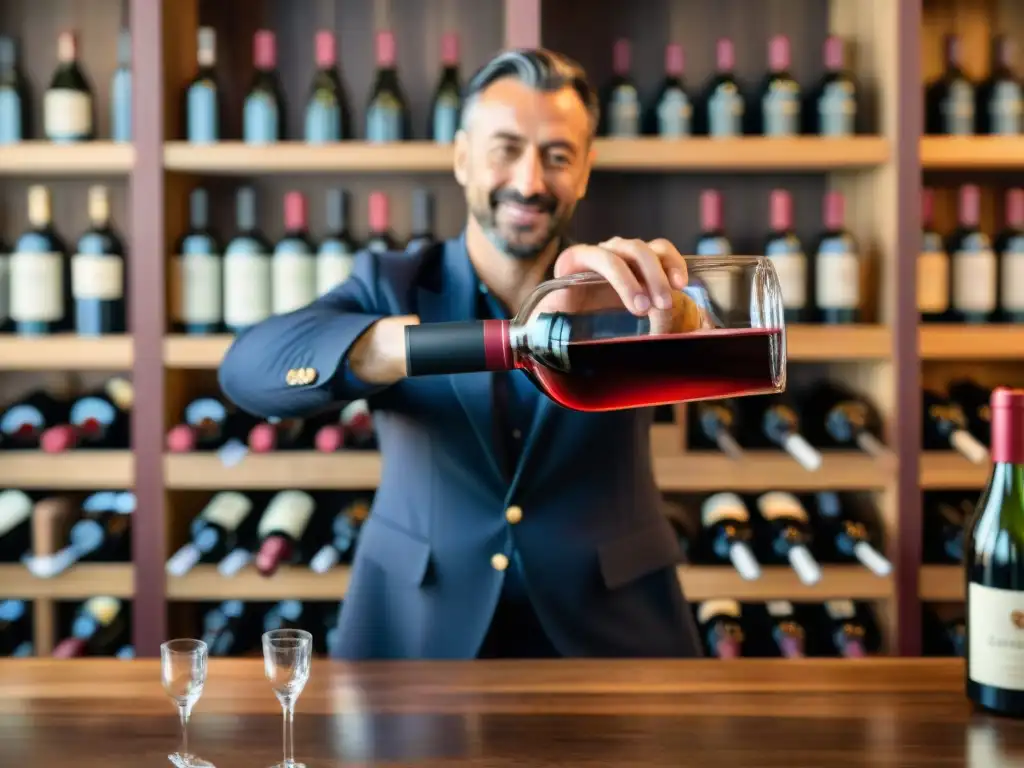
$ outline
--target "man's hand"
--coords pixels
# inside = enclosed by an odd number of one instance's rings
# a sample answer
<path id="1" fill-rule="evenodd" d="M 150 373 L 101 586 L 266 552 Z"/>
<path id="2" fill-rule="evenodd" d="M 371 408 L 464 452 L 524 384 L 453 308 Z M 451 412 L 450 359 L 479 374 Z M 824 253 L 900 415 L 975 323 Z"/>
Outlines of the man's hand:
<path id="1" fill-rule="evenodd" d="M 393 316 L 381 319 L 370 326 L 350 348 L 348 359 L 350 369 L 355 376 L 366 383 L 388 385 L 398 381 L 407 375 L 407 363 L 405 345 L 405 330 L 406 326 L 420 323 L 417 316 Z"/>

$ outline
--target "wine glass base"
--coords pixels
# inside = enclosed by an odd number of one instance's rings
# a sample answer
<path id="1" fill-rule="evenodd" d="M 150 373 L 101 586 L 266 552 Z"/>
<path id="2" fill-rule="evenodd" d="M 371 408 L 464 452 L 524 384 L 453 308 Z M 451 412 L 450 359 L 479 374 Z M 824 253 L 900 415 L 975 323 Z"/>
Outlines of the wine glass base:
<path id="1" fill-rule="evenodd" d="M 297 762 L 292 762 L 286 763 L 282 762 L 269 767 L 272 768 L 308 768 L 305 764 Z"/>
<path id="2" fill-rule="evenodd" d="M 191 754 L 174 753 L 167 756 L 169 760 L 176 768 L 217 768 L 210 762 Z"/>

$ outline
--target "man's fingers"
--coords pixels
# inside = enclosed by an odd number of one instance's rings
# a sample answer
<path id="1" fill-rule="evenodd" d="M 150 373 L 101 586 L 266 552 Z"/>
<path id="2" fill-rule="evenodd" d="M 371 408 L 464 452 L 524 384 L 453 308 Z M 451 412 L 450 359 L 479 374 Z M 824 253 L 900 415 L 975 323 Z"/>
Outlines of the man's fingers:
<path id="1" fill-rule="evenodd" d="M 658 238 L 646 244 L 659 258 L 672 286 L 678 290 L 683 290 L 688 284 L 688 273 L 686 261 L 671 242 L 663 238 Z"/>
<path id="2" fill-rule="evenodd" d="M 555 274 L 559 277 L 580 272 L 593 271 L 605 278 L 611 285 L 625 306 L 636 315 L 645 315 L 652 305 L 644 287 L 623 259 L 605 248 L 591 245 L 573 245 L 559 256 L 555 266 Z"/>
<path id="3" fill-rule="evenodd" d="M 669 309 L 672 305 L 672 287 L 661 261 L 661 257 L 645 243 L 639 240 L 629 240 L 617 237 L 604 242 L 599 246 L 609 249 L 626 261 L 642 278 L 655 307 L 659 309 Z"/>

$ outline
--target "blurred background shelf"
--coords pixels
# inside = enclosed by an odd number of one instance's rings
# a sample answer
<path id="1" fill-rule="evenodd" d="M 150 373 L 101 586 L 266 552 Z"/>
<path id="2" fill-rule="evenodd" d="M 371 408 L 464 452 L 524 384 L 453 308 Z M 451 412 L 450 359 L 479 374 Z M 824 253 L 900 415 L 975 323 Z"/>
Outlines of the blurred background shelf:
<path id="1" fill-rule="evenodd" d="M 91 370 L 130 370 L 133 364 L 133 339 L 129 336 L 111 336 L 87 338 L 69 334 L 61 334 L 29 338 L 0 335 L 0 370 L 50 371 Z"/>
<path id="2" fill-rule="evenodd" d="M 921 600 L 929 602 L 960 602 L 964 600 L 965 594 L 965 577 L 963 569 L 957 566 L 941 565 L 926 565 L 921 567 L 919 575 L 919 595 Z"/>
<path id="3" fill-rule="evenodd" d="M 986 484 L 991 468 L 989 464 L 976 464 L 952 451 L 930 451 L 922 453 L 920 460 L 920 485 L 922 490 L 955 489 L 967 488 L 980 489 Z"/>
<path id="4" fill-rule="evenodd" d="M 133 145 L 101 141 L 79 144 L 56 144 L 46 141 L 27 141 L 12 145 L 0 145 L 0 175 L 32 177 L 121 176 L 131 173 L 135 158 L 135 151 Z"/>
<path id="5" fill-rule="evenodd" d="M 965 327 L 957 324 L 941 325 L 921 325 L 920 334 L 920 355 L 922 360 L 981 361 L 1013 361 L 1024 362 L 1024 325 L 997 325 Z"/>
<path id="6" fill-rule="evenodd" d="M 36 578 L 21 564 L 0 564 L 0 598 L 25 599 L 83 600 L 96 595 L 101 595 L 130 599 L 135 595 L 134 572 L 131 564 L 106 564 L 80 563 L 54 578 Z"/>
<path id="7" fill-rule="evenodd" d="M 296 488 L 317 489 L 373 489 L 380 482 L 381 460 L 375 451 L 346 451 L 334 454 L 323 454 L 311 452 L 282 452 L 274 454 L 248 454 L 237 466 L 225 467 L 217 457 L 212 455 L 167 455 L 164 459 L 164 472 L 166 488 L 179 490 L 262 489 Z"/>
<path id="8" fill-rule="evenodd" d="M 791 458 L 778 452 L 762 451 L 748 451 L 739 462 L 723 455 L 695 452 L 673 457 L 655 457 L 655 474 L 659 487 L 664 491 L 699 491 L 725 488 L 741 492 L 777 488 L 798 492 L 834 489 L 851 490 L 882 490 L 893 481 L 895 473 L 894 457 L 879 460 L 854 452 L 825 452 L 822 466 L 816 471 L 805 470 Z"/>
<path id="9" fill-rule="evenodd" d="M 67 489 L 78 490 L 132 488 L 135 482 L 134 457 L 131 451 L 84 451 L 59 454 L 48 454 L 35 451 L 2 451 L 0 455 L 0 486 L 30 489 Z"/>
<path id="10" fill-rule="evenodd" d="M 1019 170 L 1024 168 L 1024 137 L 1014 136 L 924 136 L 920 143 L 921 164 L 923 169 L 929 171 L 951 170 L 966 171 L 1000 171 Z"/>

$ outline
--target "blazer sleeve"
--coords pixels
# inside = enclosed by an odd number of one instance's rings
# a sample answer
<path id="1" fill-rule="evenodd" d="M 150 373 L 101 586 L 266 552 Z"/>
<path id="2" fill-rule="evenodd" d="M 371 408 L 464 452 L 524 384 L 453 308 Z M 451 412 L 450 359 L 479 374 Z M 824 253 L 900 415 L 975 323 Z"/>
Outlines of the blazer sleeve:
<path id="1" fill-rule="evenodd" d="M 392 313 L 381 306 L 378 300 L 378 266 L 373 254 L 362 252 L 356 256 L 352 272 L 346 281 L 307 306 L 289 313 L 270 317 L 236 337 L 219 366 L 218 378 L 222 392 L 238 407 L 258 417 L 301 418 L 352 401 L 369 397 L 386 387 L 362 382 L 348 369 L 346 357 L 353 344 L 376 321 Z M 288 373 L 298 369 L 311 369 L 316 374 L 308 385 L 288 384 Z"/>

